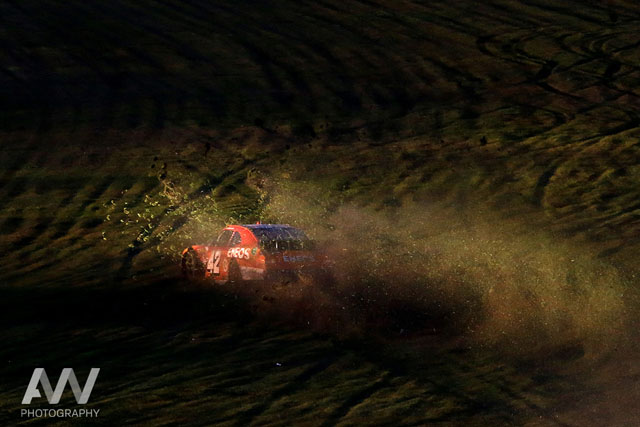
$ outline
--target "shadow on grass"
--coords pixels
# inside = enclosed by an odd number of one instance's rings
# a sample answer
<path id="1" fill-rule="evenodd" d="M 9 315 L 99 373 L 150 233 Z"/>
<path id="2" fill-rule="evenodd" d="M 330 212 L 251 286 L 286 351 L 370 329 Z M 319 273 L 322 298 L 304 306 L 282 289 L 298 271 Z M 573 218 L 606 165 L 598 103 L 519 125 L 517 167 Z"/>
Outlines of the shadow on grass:
<path id="1" fill-rule="evenodd" d="M 427 348 L 412 342 L 385 344 L 369 336 L 340 341 L 328 334 L 318 334 L 273 318 L 265 319 L 252 313 L 251 299 L 199 284 L 187 284 L 171 277 L 130 288 L 121 287 L 50 288 L 30 289 L 15 287 L 1 289 L 0 308 L 4 329 L 0 332 L 3 386 L 0 395 L 3 423 L 12 424 L 18 420 L 22 395 L 34 367 L 44 367 L 55 382 L 62 367 L 74 367 L 81 383 L 92 366 L 102 368 L 89 406 L 102 409 L 98 424 L 145 422 L 199 424 L 232 423 L 239 425 L 271 423 L 286 420 L 306 420 L 314 424 L 332 425 L 344 420 L 357 423 L 375 419 L 384 422 L 461 422 L 466 420 L 507 422 L 535 416 L 547 418 L 544 390 L 549 383 L 563 382 L 558 376 L 544 376 L 544 382 L 532 382 L 502 363 L 477 357 L 463 349 Z M 75 402 L 67 389 L 60 407 L 74 407 Z M 385 410 L 377 410 L 382 400 Z"/>

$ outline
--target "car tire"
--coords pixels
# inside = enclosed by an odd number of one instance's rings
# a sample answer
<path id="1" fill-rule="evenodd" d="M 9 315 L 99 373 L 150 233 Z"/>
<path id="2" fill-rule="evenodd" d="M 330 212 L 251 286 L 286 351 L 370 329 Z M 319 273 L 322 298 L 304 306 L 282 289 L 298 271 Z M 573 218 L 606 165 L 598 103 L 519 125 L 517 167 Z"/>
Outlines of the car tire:
<path id="1" fill-rule="evenodd" d="M 183 255 L 182 260 L 182 273 L 184 278 L 190 281 L 200 280 L 204 278 L 204 266 L 194 250 L 190 249 Z"/>
<path id="2" fill-rule="evenodd" d="M 234 261 L 232 261 L 229 265 L 228 279 L 228 283 L 235 286 L 242 284 L 243 281 L 240 269 L 238 264 Z"/>

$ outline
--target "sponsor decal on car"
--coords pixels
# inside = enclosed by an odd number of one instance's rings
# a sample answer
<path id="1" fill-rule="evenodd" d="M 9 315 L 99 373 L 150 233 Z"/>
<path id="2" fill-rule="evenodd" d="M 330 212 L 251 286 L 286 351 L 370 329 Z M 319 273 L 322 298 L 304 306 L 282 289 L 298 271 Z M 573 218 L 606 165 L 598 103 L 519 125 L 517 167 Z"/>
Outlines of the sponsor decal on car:
<path id="1" fill-rule="evenodd" d="M 249 259 L 250 257 L 250 249 L 248 248 L 230 248 L 227 253 L 227 257 L 240 258 Z"/>
<path id="2" fill-rule="evenodd" d="M 286 262 L 315 262 L 315 258 L 313 256 L 301 255 L 291 256 L 287 255 L 283 255 L 283 261 Z"/>

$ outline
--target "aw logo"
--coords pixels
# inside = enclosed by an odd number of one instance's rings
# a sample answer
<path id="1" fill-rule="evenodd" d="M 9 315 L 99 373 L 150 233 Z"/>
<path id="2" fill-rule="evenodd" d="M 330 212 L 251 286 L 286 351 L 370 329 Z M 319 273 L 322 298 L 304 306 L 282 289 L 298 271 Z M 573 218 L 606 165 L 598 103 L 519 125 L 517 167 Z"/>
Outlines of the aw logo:
<path id="1" fill-rule="evenodd" d="M 44 368 L 35 368 L 28 386 L 22 401 L 23 405 L 31 404 L 32 399 L 42 397 L 38 386 L 39 382 L 47 399 L 50 404 L 58 404 L 61 398 L 66 385 L 68 382 L 78 404 L 86 404 L 88 401 L 94 386 L 100 370 L 99 368 L 92 368 L 82 390 L 72 368 L 64 368 L 56 385 L 55 391 L 52 387 Z"/>

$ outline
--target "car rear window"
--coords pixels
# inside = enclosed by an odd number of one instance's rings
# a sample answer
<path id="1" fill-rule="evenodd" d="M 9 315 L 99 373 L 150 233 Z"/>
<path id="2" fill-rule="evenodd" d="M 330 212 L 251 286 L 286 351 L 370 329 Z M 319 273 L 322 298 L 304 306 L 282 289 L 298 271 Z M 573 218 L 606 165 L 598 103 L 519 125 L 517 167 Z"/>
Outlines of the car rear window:
<path id="1" fill-rule="evenodd" d="M 216 246 L 226 246 L 233 232 L 232 230 L 223 230 L 219 236 L 218 237 L 214 244 Z"/>
<path id="2" fill-rule="evenodd" d="M 262 249 L 268 252 L 275 252 L 289 250 L 309 250 L 313 249 L 313 243 L 306 235 L 303 231 L 292 227 L 270 227 L 268 228 L 256 227 L 251 230 L 258 240 Z"/>
<path id="3" fill-rule="evenodd" d="M 236 246 L 241 244 L 241 236 L 238 232 L 234 232 L 229 244 L 229 246 Z"/>

